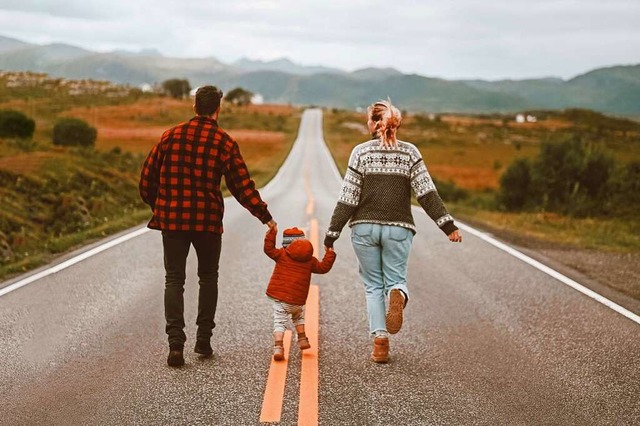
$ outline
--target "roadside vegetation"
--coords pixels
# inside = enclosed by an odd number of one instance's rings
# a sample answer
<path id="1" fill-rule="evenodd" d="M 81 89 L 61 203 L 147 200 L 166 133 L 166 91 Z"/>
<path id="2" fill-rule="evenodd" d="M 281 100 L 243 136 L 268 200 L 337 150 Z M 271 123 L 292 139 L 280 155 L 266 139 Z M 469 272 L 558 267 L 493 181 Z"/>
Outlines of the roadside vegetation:
<path id="1" fill-rule="evenodd" d="M 51 260 L 53 256 L 93 240 L 145 222 L 150 216 L 149 210 L 139 199 L 137 186 L 141 165 L 147 153 L 165 129 L 193 117 L 191 98 L 183 100 L 132 90 L 128 96 L 112 97 L 98 95 L 72 96 L 63 91 L 36 87 L 7 88 L 0 78 L 0 122 L 6 117 L 27 127 L 23 134 L 0 134 L 0 197 L 2 204 L 0 211 L 0 278 L 28 270 Z M 240 143 L 241 151 L 258 186 L 264 185 L 275 173 L 285 158 L 295 138 L 299 121 L 299 110 L 290 107 L 265 105 L 236 106 L 223 101 L 223 112 L 219 123 Z M 28 133 L 30 122 L 36 125 Z"/>
<path id="2" fill-rule="evenodd" d="M 612 253 L 618 256 L 633 256 L 640 253 L 640 182 L 640 123 L 625 119 L 609 117 L 589 110 L 573 110 L 560 111 L 526 111 L 522 117 L 536 117 L 530 121 L 517 122 L 514 116 L 498 115 L 405 114 L 398 136 L 418 146 L 443 198 L 454 215 L 462 220 L 526 247 L 572 249 Z M 344 172 L 350 151 L 356 144 L 368 139 L 365 114 L 335 109 L 325 111 L 325 138 L 340 168 Z M 640 300 L 640 285 L 622 282 L 616 287 Z"/>

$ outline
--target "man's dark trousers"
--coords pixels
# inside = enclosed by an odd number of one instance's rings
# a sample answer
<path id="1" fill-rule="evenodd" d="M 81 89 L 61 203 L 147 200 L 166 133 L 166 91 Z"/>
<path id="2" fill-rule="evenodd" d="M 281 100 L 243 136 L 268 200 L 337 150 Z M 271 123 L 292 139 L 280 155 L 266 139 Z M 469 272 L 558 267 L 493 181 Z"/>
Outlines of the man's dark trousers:
<path id="1" fill-rule="evenodd" d="M 185 231 L 162 231 L 166 277 L 164 300 L 165 308 L 166 328 L 169 344 L 172 349 L 183 348 L 186 338 L 184 331 L 184 301 L 183 297 L 186 274 L 186 260 L 191 244 L 194 246 L 198 260 L 199 290 L 197 324 L 197 340 L 209 341 L 215 324 L 214 320 L 218 295 L 218 271 L 221 248 L 221 234 L 209 232 Z"/>

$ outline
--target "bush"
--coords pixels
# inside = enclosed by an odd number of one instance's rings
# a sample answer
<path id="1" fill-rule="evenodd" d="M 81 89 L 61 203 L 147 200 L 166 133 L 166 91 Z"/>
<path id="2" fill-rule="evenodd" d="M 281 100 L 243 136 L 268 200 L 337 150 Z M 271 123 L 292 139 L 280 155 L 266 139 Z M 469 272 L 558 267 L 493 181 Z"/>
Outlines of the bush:
<path id="1" fill-rule="evenodd" d="M 53 144 L 63 146 L 71 146 L 94 147 L 97 136 L 97 130 L 84 121 L 76 118 L 64 118 L 57 122 L 53 129 Z"/>
<path id="2" fill-rule="evenodd" d="M 623 167 L 619 167 L 614 173 L 611 179 L 610 190 L 611 188 L 611 196 L 608 210 L 617 216 L 622 216 L 627 215 L 632 216 L 636 216 L 640 210 L 640 161 L 634 161 Z"/>
<path id="3" fill-rule="evenodd" d="M 615 168 L 614 160 L 608 153 L 590 146 L 586 146 L 578 140 L 558 144 L 544 143 L 537 158 L 532 162 L 525 159 L 520 159 L 511 164 L 502 176 L 500 182 L 500 190 L 498 198 L 500 204 L 508 210 L 518 210 L 526 208 L 532 208 L 581 216 L 607 213 L 609 200 L 613 193 L 611 183 Z M 623 188 L 622 192 L 628 191 Z"/>
<path id="4" fill-rule="evenodd" d="M 174 78 L 174 79 L 165 80 L 162 84 L 162 86 L 166 93 L 172 97 L 178 99 L 182 99 L 187 97 L 191 91 L 191 87 L 187 79 L 178 79 Z"/>
<path id="5" fill-rule="evenodd" d="M 450 181 L 440 181 L 432 178 L 439 194 L 443 201 L 448 202 L 454 202 L 462 200 L 468 198 L 468 192 L 465 190 L 457 186 L 454 182 Z"/>
<path id="6" fill-rule="evenodd" d="M 531 173 L 531 165 L 529 159 L 518 159 L 509 166 L 500 179 L 500 191 L 498 197 L 500 203 L 508 210 L 518 210 L 524 207 L 530 197 Z"/>
<path id="7" fill-rule="evenodd" d="M 0 110 L 0 137 L 7 137 L 30 138 L 32 137 L 35 129 L 35 121 L 19 111 L 11 110 Z"/>
<path id="8" fill-rule="evenodd" d="M 242 106 L 251 104 L 251 101 L 254 95 L 255 94 L 240 87 L 230 90 L 225 97 L 226 100 L 236 105 Z"/>
<path id="9" fill-rule="evenodd" d="M 613 170 L 613 159 L 602 151 L 592 148 L 588 148 L 578 140 L 559 144 L 546 143 L 542 145 L 540 153 L 532 169 L 533 190 L 532 195 L 543 209 L 557 212 L 584 215 L 595 213 L 601 213 L 604 206 L 602 202 L 606 194 L 607 184 Z"/>

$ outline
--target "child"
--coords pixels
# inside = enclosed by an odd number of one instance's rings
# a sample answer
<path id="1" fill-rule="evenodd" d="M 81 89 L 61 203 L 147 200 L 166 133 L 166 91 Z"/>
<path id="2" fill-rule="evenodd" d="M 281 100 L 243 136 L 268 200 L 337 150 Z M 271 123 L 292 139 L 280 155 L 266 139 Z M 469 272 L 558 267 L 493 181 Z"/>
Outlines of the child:
<path id="1" fill-rule="evenodd" d="M 266 291 L 267 296 L 273 301 L 274 317 L 274 360 L 279 361 L 284 359 L 283 339 L 287 321 L 290 314 L 298 336 L 298 344 L 301 350 L 310 348 L 309 341 L 305 334 L 304 321 L 304 309 L 310 286 L 311 273 L 325 274 L 331 269 L 336 257 L 335 252 L 325 246 L 325 254 L 322 262 L 313 256 L 313 246 L 305 237 L 304 232 L 296 228 L 286 229 L 283 234 L 283 247 L 279 249 L 275 247 L 277 231 L 277 226 L 269 230 L 265 236 L 264 245 L 264 251 L 271 258 L 277 262 Z"/>

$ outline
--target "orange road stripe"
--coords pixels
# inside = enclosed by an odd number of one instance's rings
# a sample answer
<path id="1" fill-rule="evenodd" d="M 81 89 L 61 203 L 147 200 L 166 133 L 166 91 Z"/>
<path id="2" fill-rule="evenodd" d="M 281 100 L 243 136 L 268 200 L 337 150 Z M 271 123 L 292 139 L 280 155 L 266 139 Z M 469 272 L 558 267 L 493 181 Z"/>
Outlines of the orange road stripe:
<path id="1" fill-rule="evenodd" d="M 310 197 L 307 204 L 306 213 L 308 215 L 312 215 L 314 211 L 315 205 L 315 199 L 312 197 Z"/>
<path id="2" fill-rule="evenodd" d="M 311 285 L 305 308 L 305 330 L 311 346 L 311 348 L 304 351 L 302 355 L 300 385 L 300 395 L 298 415 L 298 425 L 305 426 L 314 426 L 318 424 L 318 391 L 319 373 L 318 366 L 319 340 L 318 336 L 319 326 L 319 289 L 317 285 Z"/>
<path id="3" fill-rule="evenodd" d="M 284 337 L 284 353 L 285 359 L 282 361 L 274 361 L 272 358 L 264 396 L 260 418 L 260 422 L 266 423 L 279 422 L 281 417 L 287 370 L 292 334 L 291 330 L 286 330 Z"/>

